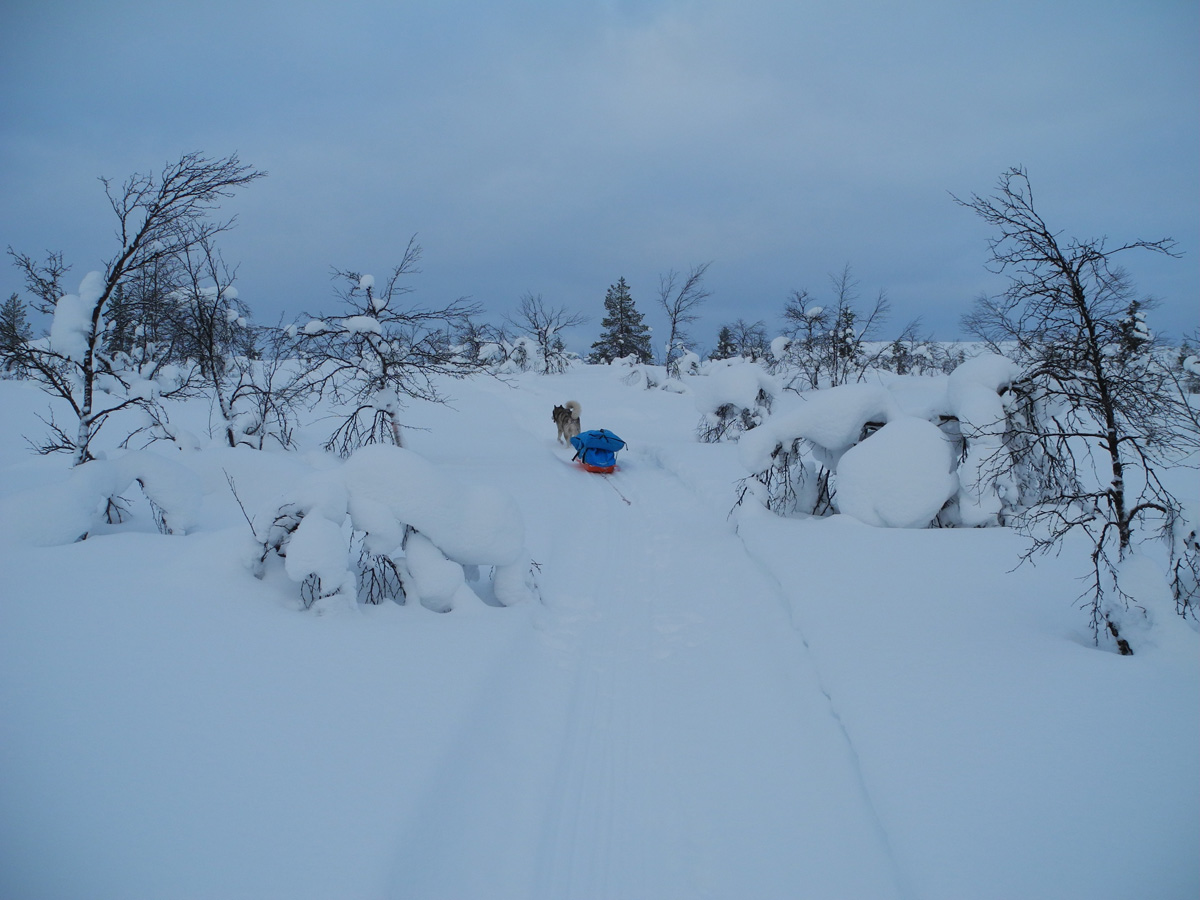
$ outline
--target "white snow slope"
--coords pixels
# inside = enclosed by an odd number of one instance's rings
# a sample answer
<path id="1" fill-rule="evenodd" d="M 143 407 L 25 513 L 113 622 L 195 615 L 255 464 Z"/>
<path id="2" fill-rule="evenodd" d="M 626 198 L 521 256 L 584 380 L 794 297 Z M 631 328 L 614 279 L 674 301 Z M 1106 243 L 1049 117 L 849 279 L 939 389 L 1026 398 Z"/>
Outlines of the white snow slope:
<path id="1" fill-rule="evenodd" d="M 1014 571 L 1022 540 L 1007 529 L 874 529 L 847 518 L 788 521 L 760 511 L 732 516 L 737 446 L 697 444 L 692 398 L 623 385 L 620 370 L 581 366 L 559 376 L 451 382 L 452 405 L 408 408 L 410 447 L 462 483 L 498 486 L 516 498 L 540 581 L 541 601 L 503 608 L 480 601 L 440 615 L 417 604 L 302 611 L 295 584 L 277 572 L 258 582 L 244 564 L 250 531 L 225 481 L 228 472 L 252 512 L 311 467 L 334 465 L 315 452 L 283 454 L 211 448 L 173 456 L 197 475 L 205 493 L 189 534 L 161 537 L 136 503 L 134 520 L 74 544 L 38 545 L 67 475 L 65 459 L 30 456 L 21 435 L 38 436 L 46 399 L 27 383 L 0 382 L 0 444 L 0 898 L 44 898 L 340 898 L 730 900 L 1194 898 L 1200 893 L 1200 680 L 1196 632 L 1173 616 L 1160 617 L 1129 659 L 1094 648 L 1078 608 L 1080 548 Z M 580 400 L 584 429 L 606 427 L 629 442 L 611 478 L 581 472 L 554 439 L 553 404 Z M 182 425 L 202 434 L 206 408 Z M 1187 472 L 1181 492 L 1196 496 L 1195 472 Z M 303 432 L 315 446 L 326 422 Z"/>

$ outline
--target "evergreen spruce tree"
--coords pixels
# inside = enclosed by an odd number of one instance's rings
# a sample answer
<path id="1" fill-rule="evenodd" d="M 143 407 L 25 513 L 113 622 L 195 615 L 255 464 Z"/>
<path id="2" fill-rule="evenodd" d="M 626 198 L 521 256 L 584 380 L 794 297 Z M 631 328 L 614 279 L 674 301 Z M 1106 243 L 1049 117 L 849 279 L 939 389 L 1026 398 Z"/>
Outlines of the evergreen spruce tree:
<path id="1" fill-rule="evenodd" d="M 652 359 L 650 340 L 650 327 L 644 324 L 642 315 L 637 311 L 623 277 L 608 289 L 604 302 L 607 314 L 602 320 L 603 331 L 599 340 L 593 344 L 589 362 L 596 363 L 611 363 L 614 359 L 623 358 L 633 354 L 639 363 L 650 363 Z"/>
<path id="2" fill-rule="evenodd" d="M 27 320 L 25 304 L 15 292 L 0 307 L 0 368 L 5 372 L 21 372 L 22 347 L 32 336 L 32 329 Z"/>
<path id="3" fill-rule="evenodd" d="M 710 355 L 710 360 L 720 360 L 733 358 L 739 355 L 739 351 L 734 339 L 733 333 L 728 325 L 721 327 L 719 333 L 717 346 Z"/>

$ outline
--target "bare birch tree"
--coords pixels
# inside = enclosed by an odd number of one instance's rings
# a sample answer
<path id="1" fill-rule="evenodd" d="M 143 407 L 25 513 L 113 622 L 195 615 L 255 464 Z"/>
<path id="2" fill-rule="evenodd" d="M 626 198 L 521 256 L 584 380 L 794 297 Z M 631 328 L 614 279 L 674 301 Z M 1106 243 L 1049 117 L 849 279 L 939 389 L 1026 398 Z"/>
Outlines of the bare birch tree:
<path id="1" fill-rule="evenodd" d="M 697 320 L 699 307 L 711 296 L 711 292 L 703 287 L 703 279 L 711 263 L 706 262 L 692 267 L 685 277 L 673 270 L 660 277 L 659 302 L 668 319 L 668 334 L 664 350 L 664 364 L 670 377 L 678 377 L 680 359 L 686 349 L 690 337 L 688 327 Z"/>
<path id="2" fill-rule="evenodd" d="M 562 373 L 569 362 L 564 343 L 560 333 L 565 329 L 577 326 L 587 321 L 587 317 L 580 313 L 570 313 L 563 307 L 548 306 L 540 295 L 527 294 L 522 297 L 516 316 L 509 320 L 512 326 L 530 337 L 536 343 L 542 374 Z"/>
<path id="3" fill-rule="evenodd" d="M 52 254 L 41 268 L 26 257 L 9 251 L 26 275 L 27 287 L 55 317 L 49 342 L 24 344 L 22 364 L 49 394 L 66 402 L 75 420 L 74 429 L 57 428 L 43 450 L 70 450 L 75 466 L 93 458 L 92 443 L 103 424 L 118 411 L 150 402 L 144 391 L 132 389 L 134 379 L 106 346 L 109 306 L 125 287 L 156 267 L 173 265 L 192 248 L 231 227 L 232 220 L 221 222 L 206 218 L 222 199 L 266 174 L 243 165 L 236 155 L 214 160 L 197 153 L 187 153 L 155 174 L 135 174 L 119 186 L 102 178 L 109 203 L 116 217 L 119 249 L 107 262 L 103 271 L 85 276 L 78 295 L 67 295 L 60 288 L 65 269 L 60 255 Z"/>
<path id="4" fill-rule="evenodd" d="M 1169 545 L 1175 599 L 1181 613 L 1195 615 L 1195 582 L 1188 588 L 1186 572 L 1196 570 L 1195 548 L 1188 549 L 1181 505 L 1159 476 L 1196 443 L 1195 421 L 1150 339 L 1131 340 L 1129 317 L 1137 311 L 1132 282 L 1115 260 L 1133 249 L 1176 256 L 1174 240 L 1165 239 L 1109 245 L 1105 239 L 1066 238 L 1049 226 L 1035 207 L 1033 190 L 1024 168 L 1011 168 L 1001 176 L 995 194 L 957 201 L 994 227 L 999 235 L 989 240 L 991 271 L 1008 276 L 1008 287 L 999 297 L 982 297 L 964 323 L 969 330 L 1022 364 L 1026 374 L 1015 386 L 1005 454 L 996 467 L 1014 467 L 1022 473 L 1025 513 L 1018 524 L 1034 539 L 1026 558 L 1060 549 L 1067 534 L 1084 532 L 1092 549 L 1088 588 L 1081 599 L 1090 614 L 1093 638 L 1110 637 L 1122 654 L 1133 653 L 1119 623 L 1137 601 L 1123 587 L 1120 564 L 1152 527 Z"/>
<path id="5" fill-rule="evenodd" d="M 441 401 L 436 379 L 441 376 L 460 376 L 478 370 L 478 360 L 467 358 L 455 350 L 452 333 L 480 311 L 478 306 L 461 299 L 434 308 L 402 302 L 413 289 L 404 279 L 417 273 L 422 248 L 411 238 L 399 263 L 381 284 L 372 275 L 348 270 L 333 270 L 342 311 L 330 316 L 312 317 L 297 330 L 298 349 L 311 368 L 307 380 L 309 391 L 351 405 L 325 446 L 345 457 L 359 447 L 374 442 L 404 446 L 400 413 L 404 397 Z"/>

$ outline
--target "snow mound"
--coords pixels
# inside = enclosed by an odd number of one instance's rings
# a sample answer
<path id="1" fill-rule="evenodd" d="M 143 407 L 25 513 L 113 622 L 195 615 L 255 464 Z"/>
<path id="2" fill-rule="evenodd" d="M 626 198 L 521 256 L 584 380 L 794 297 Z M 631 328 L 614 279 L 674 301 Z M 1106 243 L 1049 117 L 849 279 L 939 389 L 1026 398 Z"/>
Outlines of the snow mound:
<path id="1" fill-rule="evenodd" d="M 126 453 L 113 459 L 94 460 L 71 469 L 61 482 L 14 495 L 5 502 L 20 511 L 11 515 L 5 510 L 4 517 L 14 539 L 37 546 L 56 546 L 76 542 L 105 522 L 110 500 L 118 498 L 135 484 L 158 509 L 161 530 L 169 534 L 183 534 L 195 527 L 203 496 L 201 482 L 197 475 L 185 466 L 147 450 Z"/>
<path id="2" fill-rule="evenodd" d="M 920 528 L 928 526 L 946 501 L 953 497 L 958 487 L 951 444 L 937 427 L 925 420 L 909 417 L 900 417 L 888 423 L 865 440 L 846 451 L 840 460 L 837 471 L 837 501 L 839 510 L 869 525 L 898 528 Z"/>
<path id="3" fill-rule="evenodd" d="M 1020 375 L 1020 368 L 1008 358 L 986 352 L 961 364 L 948 376 L 946 388 L 946 409 L 957 420 L 966 445 L 964 457 L 959 467 L 961 485 L 958 498 L 959 522 L 967 527 L 998 525 L 1005 495 L 1015 489 L 1007 478 L 995 476 L 995 462 L 1002 450 L 1006 418 L 1003 393 Z"/>
<path id="4" fill-rule="evenodd" d="M 82 279 L 78 294 L 68 294 L 58 300 L 50 329 L 50 345 L 53 350 L 77 362 L 82 362 L 85 357 L 92 328 L 91 315 L 96 302 L 104 291 L 104 278 L 101 272 L 91 271 Z"/>
<path id="5" fill-rule="evenodd" d="M 465 567 L 494 566 L 494 595 L 501 604 L 509 605 L 534 598 L 536 589 L 527 574 L 532 564 L 525 548 L 524 522 L 512 496 L 491 487 L 462 485 L 420 455 L 399 447 L 376 444 L 360 448 L 338 467 L 314 472 L 294 484 L 257 517 L 255 573 L 261 577 L 263 564 L 272 551 L 283 557 L 288 578 L 303 583 L 314 575 L 319 581 L 320 599 L 338 597 L 349 603 L 356 603 L 356 565 L 352 551 L 353 534 L 360 533 L 367 553 L 396 562 L 406 596 L 443 613 L 474 594 L 466 585 Z"/>
<path id="6" fill-rule="evenodd" d="M 803 395 L 804 402 L 796 409 L 773 417 L 743 437 L 740 443 L 740 456 L 743 464 L 751 473 L 770 468 L 772 455 L 777 447 L 789 445 L 798 438 L 805 439 L 837 456 L 859 441 L 866 422 L 886 422 L 900 413 L 895 401 L 887 389 L 877 384 L 848 384 Z"/>
<path id="7" fill-rule="evenodd" d="M 343 481 L 352 498 L 367 497 L 397 519 L 410 525 L 429 537 L 449 558 L 463 565 L 503 565 L 515 562 L 524 550 L 524 523 L 513 498 L 493 487 L 460 484 L 417 453 L 389 445 L 371 445 L 356 451 L 346 462 L 342 470 Z"/>
<path id="8" fill-rule="evenodd" d="M 756 364 L 742 359 L 716 360 L 705 367 L 702 376 L 690 379 L 688 384 L 693 394 L 697 410 L 703 414 L 713 414 L 730 404 L 738 409 L 755 409 L 761 392 L 771 399 L 780 393 L 777 381 Z"/>

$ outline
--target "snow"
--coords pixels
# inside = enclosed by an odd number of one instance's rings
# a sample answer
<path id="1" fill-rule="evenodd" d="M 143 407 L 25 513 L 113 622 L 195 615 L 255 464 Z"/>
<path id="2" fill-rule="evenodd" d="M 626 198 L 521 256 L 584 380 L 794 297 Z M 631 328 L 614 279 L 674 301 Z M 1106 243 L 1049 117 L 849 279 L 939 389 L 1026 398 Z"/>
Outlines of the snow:
<path id="1" fill-rule="evenodd" d="M 869 422 L 885 422 L 898 413 L 898 407 L 888 390 L 879 384 L 843 384 L 835 388 L 807 393 L 789 412 L 774 416 L 760 427 L 746 434 L 740 441 L 742 462 L 748 471 L 758 471 L 769 466 L 771 453 L 777 446 L 789 444 L 797 437 L 802 437 L 838 456 L 859 440 L 864 425 Z"/>
<path id="2" fill-rule="evenodd" d="M 86 355 L 89 337 L 92 330 L 91 317 L 95 303 L 103 293 L 105 283 L 103 274 L 97 271 L 91 271 L 82 279 L 78 293 L 65 295 L 57 301 L 50 329 L 50 348 L 62 355 L 77 362 L 82 362 Z"/>
<path id="3" fill-rule="evenodd" d="M 452 563 L 424 534 L 416 533 L 410 536 L 405 548 L 405 560 L 421 603 L 436 612 L 446 612 L 471 601 L 475 596 L 466 585 L 463 567 Z"/>
<path id="4" fill-rule="evenodd" d="M 779 392 L 778 383 L 759 366 L 740 359 L 716 361 L 705 366 L 702 375 L 688 381 L 694 397 L 696 409 L 702 413 L 711 414 L 730 403 L 739 409 L 752 409 L 756 406 L 759 392 L 763 391 L 769 397 L 775 397 Z"/>
<path id="5" fill-rule="evenodd" d="M 1200 678 L 1196 635 L 1157 590 L 1153 552 L 1126 563 L 1137 600 L 1152 610 L 1129 658 L 1092 647 L 1084 614 L 1074 606 L 1087 548 L 1070 542 L 1059 556 L 1015 568 L 1025 542 L 1008 528 L 873 528 L 848 515 L 789 520 L 747 503 L 731 517 L 745 449 L 799 431 L 842 453 L 837 475 L 852 482 L 889 458 L 919 467 L 934 459 L 934 424 L 910 418 L 949 401 L 947 379 L 928 379 L 929 391 L 867 386 L 806 396 L 733 443 L 696 442 L 696 397 L 624 383 L 629 367 L 576 366 L 561 375 L 441 382 L 452 405 L 408 404 L 409 449 L 367 448 L 343 462 L 311 449 L 290 453 L 230 449 L 206 434 L 206 401 L 172 408 L 172 425 L 193 449 L 120 450 L 118 421 L 100 435 L 108 459 L 69 471 L 64 458 L 31 456 L 22 438 L 39 436 L 47 398 L 27 383 L 0 380 L 0 572 L 0 897 L 141 898 L 641 898 L 1092 900 L 1195 898 L 1200 892 Z M 348 520 L 394 548 L 410 523 L 409 558 L 428 604 L 450 597 L 444 615 L 419 604 L 342 605 L 337 616 L 304 610 L 287 562 L 256 580 L 243 561 L 251 533 L 226 476 L 252 518 L 288 497 L 309 509 L 292 541 L 298 569 L 345 572 Z M 582 473 L 557 441 L 549 411 L 568 397 L 580 401 L 586 427 L 611 429 L 630 442 L 613 477 Z M 185 514 L 176 535 L 158 535 L 136 487 L 124 525 L 97 526 L 95 504 L 126 475 L 144 475 L 162 507 Z M 328 433 L 319 408 L 299 428 L 302 447 L 313 448 Z M 1181 498 L 1200 496 L 1195 469 L 1166 473 Z M 493 566 L 492 582 L 472 580 L 474 565 Z M 859 443 L 863 422 L 887 422 Z M 972 381 L 998 398 L 999 380 Z M 985 404 L 972 388 L 959 408 Z"/>
<path id="6" fill-rule="evenodd" d="M 285 561 L 285 569 L 294 582 L 302 582 L 311 574 L 317 575 L 323 583 L 323 589 L 343 591 L 353 597 L 353 584 L 347 581 L 353 577 L 347 566 L 347 556 L 341 526 L 326 518 L 316 515 L 309 515 L 302 519 L 289 541 Z"/>
<path id="7" fill-rule="evenodd" d="M 356 451 L 345 464 L 343 478 L 352 495 L 369 497 L 396 517 L 426 535 L 453 560 L 465 565 L 505 565 L 518 561 L 524 548 L 524 528 L 521 514 L 512 498 L 501 491 L 484 485 L 468 485 L 453 479 L 415 453 L 394 446 L 372 445 Z"/>
<path id="8" fill-rule="evenodd" d="M 135 489 L 154 502 L 163 510 L 167 527 L 174 533 L 183 534 L 196 526 L 203 497 L 199 479 L 189 468 L 151 451 L 138 451 L 124 454 L 114 459 L 98 459 L 61 473 L 51 484 L 40 488 L 21 491 L 5 499 L 0 510 L 0 532 L 41 547 L 68 543 L 104 525 L 108 498 L 122 495 Z"/>
<path id="9" fill-rule="evenodd" d="M 994 525 L 998 522 L 1003 498 L 995 491 L 987 487 L 988 463 L 1002 447 L 1005 412 L 1001 391 L 1007 388 L 1020 374 L 1019 366 L 1007 359 L 993 353 L 984 353 L 959 365 L 948 377 L 946 391 L 946 406 L 948 413 L 958 419 L 961 431 L 967 440 L 966 457 L 959 466 L 961 487 L 958 498 L 959 520 L 966 526 Z"/>
<path id="10" fill-rule="evenodd" d="M 924 420 L 913 417 L 900 417 L 889 422 L 865 440 L 846 451 L 838 463 L 837 496 L 839 510 L 866 524 L 882 527 L 921 528 L 928 526 L 941 508 L 955 493 L 958 487 L 951 444 L 937 427 Z"/>
<path id="11" fill-rule="evenodd" d="M 357 574 L 351 558 L 355 551 L 354 535 L 360 532 L 366 552 L 390 557 L 401 571 L 405 596 L 441 613 L 475 595 L 465 587 L 465 568 L 483 565 L 530 568 L 531 564 L 523 545 L 524 531 L 521 515 L 512 499 L 494 487 L 465 485 L 407 449 L 379 444 L 359 448 L 345 462 L 325 460 L 321 466 L 292 481 L 266 503 L 252 520 L 253 540 L 246 557 L 251 572 L 263 578 L 272 552 L 284 560 L 284 570 L 292 581 L 303 583 L 316 575 L 317 601 L 334 598 L 353 607 L 357 600 Z M 505 571 L 496 599 L 504 605 L 536 598 L 536 587 Z M 322 611 L 332 603 L 320 602 Z"/>
<path id="12" fill-rule="evenodd" d="M 352 334 L 371 334 L 382 335 L 383 331 L 381 325 L 377 319 L 371 316 L 361 315 L 355 315 L 341 320 L 342 325 L 346 331 Z"/>

